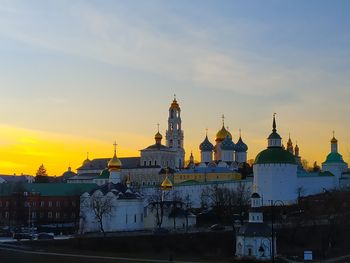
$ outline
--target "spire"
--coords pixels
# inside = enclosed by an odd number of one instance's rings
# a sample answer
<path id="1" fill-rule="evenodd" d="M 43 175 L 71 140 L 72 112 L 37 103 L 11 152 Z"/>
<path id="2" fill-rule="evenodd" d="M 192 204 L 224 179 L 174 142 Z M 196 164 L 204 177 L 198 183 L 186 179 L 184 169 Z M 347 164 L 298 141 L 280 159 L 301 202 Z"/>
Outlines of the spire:
<path id="1" fill-rule="evenodd" d="M 276 113 L 274 113 L 273 116 L 272 133 L 269 135 L 268 140 L 268 148 L 271 147 L 282 147 L 282 139 L 278 133 L 277 134 L 276 123 L 276 117 L 275 119 Z"/>
<path id="2" fill-rule="evenodd" d="M 333 138 L 331 139 L 331 143 L 334 144 L 338 142 L 336 138 L 335 137 L 335 132 L 333 129 Z"/>
<path id="3" fill-rule="evenodd" d="M 194 158 L 192 150 L 191 151 L 189 163 L 191 165 L 195 164 L 194 163 Z"/>
<path id="4" fill-rule="evenodd" d="M 117 145 L 116 140 L 113 145 L 114 147 L 114 157 L 116 157 L 116 147 Z"/>
<path id="5" fill-rule="evenodd" d="M 208 128 L 204 129 L 206 130 L 206 137 L 208 137 Z"/>
<path id="6" fill-rule="evenodd" d="M 162 136 L 159 131 L 159 125 L 161 124 L 157 123 L 157 133 L 156 133 L 154 138 L 155 138 L 156 145 L 157 144 L 161 144 L 161 141 L 163 137 Z"/>
<path id="7" fill-rule="evenodd" d="M 287 149 L 290 153 L 294 154 L 293 144 L 291 139 L 290 136 L 290 132 L 289 134 L 289 138 L 287 144 Z"/>
<path id="8" fill-rule="evenodd" d="M 241 128 L 239 128 L 239 138 L 241 138 Z"/>
<path id="9" fill-rule="evenodd" d="M 275 117 L 276 113 L 274 113 L 273 116 L 273 126 L 272 127 L 274 128 L 271 130 L 275 133 L 277 131 L 276 128 L 276 122 Z"/>
<path id="10" fill-rule="evenodd" d="M 223 113 L 222 116 L 222 124 L 224 128 L 224 121 L 225 117 Z"/>
<path id="11" fill-rule="evenodd" d="M 294 152 L 296 157 L 299 157 L 299 147 L 297 143 L 297 140 L 296 142 L 296 146 L 295 144 Z"/>
<path id="12" fill-rule="evenodd" d="M 113 144 L 114 148 L 114 155 L 110 160 L 107 165 L 107 166 L 110 171 L 113 170 L 120 170 L 121 166 L 122 166 L 121 161 L 117 158 L 116 151 L 116 147 L 117 145 L 116 140 Z"/>
<path id="13" fill-rule="evenodd" d="M 338 153 L 338 141 L 335 137 L 335 133 L 333 130 L 333 138 L 331 140 L 331 152 L 336 153 Z"/>

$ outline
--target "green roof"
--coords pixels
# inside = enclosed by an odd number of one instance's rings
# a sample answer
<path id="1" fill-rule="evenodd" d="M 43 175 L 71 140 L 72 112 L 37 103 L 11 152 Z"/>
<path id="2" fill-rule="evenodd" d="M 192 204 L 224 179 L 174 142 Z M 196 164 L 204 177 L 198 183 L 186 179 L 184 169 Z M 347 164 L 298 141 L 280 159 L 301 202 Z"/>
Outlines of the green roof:
<path id="1" fill-rule="evenodd" d="M 280 147 L 271 147 L 264 150 L 257 155 L 254 164 L 263 164 L 276 163 L 280 163 L 297 164 L 294 155 L 290 153 L 291 152 L 285 150 Z"/>
<path id="2" fill-rule="evenodd" d="M 298 170 L 297 176 L 300 177 L 326 177 L 324 176 L 328 177 L 332 177 L 335 175 L 328 171 L 309 172 L 308 172 L 304 170 Z"/>
<path id="3" fill-rule="evenodd" d="M 8 196 L 16 192 L 33 192 L 38 193 L 42 196 L 73 196 L 80 195 L 85 192 L 88 192 L 98 187 L 96 184 L 86 184 L 76 183 L 72 184 L 64 183 L 26 183 L 22 184 L 14 183 L 16 184 L 8 183 L 0 184 L 0 196 Z"/>
<path id="4" fill-rule="evenodd" d="M 280 135 L 276 132 L 272 132 L 269 136 L 268 139 L 282 139 Z"/>
<path id="5" fill-rule="evenodd" d="M 200 183 L 196 180 L 188 180 L 184 181 L 180 183 L 176 184 L 179 185 L 183 185 L 186 184 L 184 185 L 189 184 L 196 184 Z"/>
<path id="6" fill-rule="evenodd" d="M 333 152 L 329 153 L 326 159 L 325 163 L 344 163 L 344 161 L 342 155 L 336 152 Z"/>

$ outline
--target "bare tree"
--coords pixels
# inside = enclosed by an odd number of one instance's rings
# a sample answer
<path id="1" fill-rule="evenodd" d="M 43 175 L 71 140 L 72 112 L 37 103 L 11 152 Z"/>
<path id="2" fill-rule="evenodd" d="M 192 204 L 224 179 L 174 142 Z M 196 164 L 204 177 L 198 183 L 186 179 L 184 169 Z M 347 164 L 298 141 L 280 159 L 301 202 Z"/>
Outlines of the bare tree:
<path id="1" fill-rule="evenodd" d="M 166 200 L 169 194 L 169 192 L 167 191 L 162 191 L 161 189 L 157 189 L 153 195 L 149 197 L 148 204 L 152 213 L 153 212 L 155 211 L 156 215 L 156 224 L 158 228 L 161 228 L 163 221 L 164 211 L 165 205 L 165 201 L 163 200 Z"/>
<path id="2" fill-rule="evenodd" d="M 192 205 L 191 199 L 189 195 L 187 195 L 184 200 L 185 213 L 186 219 L 186 233 L 188 230 L 188 216 L 190 212 Z"/>
<path id="3" fill-rule="evenodd" d="M 306 159 L 302 159 L 301 161 L 302 167 L 306 170 L 310 169 L 309 168 L 308 161 Z"/>
<path id="4" fill-rule="evenodd" d="M 249 189 L 245 185 L 240 183 L 236 189 L 230 189 L 225 187 L 221 187 L 216 184 L 211 187 L 204 188 L 201 194 L 201 203 L 203 208 L 210 208 L 215 214 L 219 222 L 224 221 L 228 221 L 232 222 L 232 216 L 237 209 L 240 215 L 242 215 L 248 204 L 249 200 Z"/>
<path id="5" fill-rule="evenodd" d="M 100 231 L 102 232 L 104 237 L 106 236 L 105 230 L 104 227 L 104 219 L 109 216 L 111 215 L 114 204 L 113 205 L 114 196 L 110 194 L 103 195 L 102 193 L 100 194 L 95 192 L 94 194 L 82 201 L 85 209 L 83 210 L 90 210 L 99 224 Z M 83 213 L 82 218 L 83 218 L 88 215 L 84 214 Z"/>
<path id="6" fill-rule="evenodd" d="M 179 195 L 177 191 L 174 191 L 172 196 L 172 200 L 171 203 L 172 201 L 173 215 L 173 224 L 175 230 L 176 228 L 176 219 L 178 207 L 179 205 L 182 206 L 182 199 L 180 195 Z"/>

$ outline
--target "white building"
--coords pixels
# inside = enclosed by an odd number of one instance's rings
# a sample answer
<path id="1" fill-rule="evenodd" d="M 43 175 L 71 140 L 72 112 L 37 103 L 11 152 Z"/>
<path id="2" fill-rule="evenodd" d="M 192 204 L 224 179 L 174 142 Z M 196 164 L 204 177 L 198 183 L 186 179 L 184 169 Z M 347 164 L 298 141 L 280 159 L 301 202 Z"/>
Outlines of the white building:
<path id="1" fill-rule="evenodd" d="M 103 232 L 126 231 L 140 230 L 144 229 L 144 220 L 143 210 L 144 212 L 143 198 L 140 194 L 132 191 L 129 184 L 126 185 L 121 183 L 121 162 L 116 155 L 116 148 L 115 148 L 113 158 L 108 162 L 109 176 L 108 178 L 98 179 L 97 183 L 103 185 L 89 193 L 84 193 L 81 197 L 80 208 L 81 214 L 80 231 L 81 233 L 102 231 Z"/>
<path id="2" fill-rule="evenodd" d="M 275 115 L 273 118 L 273 128 L 271 133 L 268 138 L 268 147 L 257 155 L 253 166 L 254 178 L 254 184 L 262 195 L 264 200 L 281 200 L 287 203 L 295 201 L 297 196 L 297 164 L 294 155 L 288 151 L 282 148 L 282 137 L 277 133 Z"/>
<path id="3" fill-rule="evenodd" d="M 176 168 L 180 168 L 184 167 L 185 156 L 184 143 L 184 132 L 183 132 L 181 124 L 182 124 L 181 117 L 181 109 L 175 97 L 169 109 L 168 126 L 168 128 L 166 132 L 166 146 L 173 150 L 177 153 L 177 156 L 175 166 Z"/>
<path id="4" fill-rule="evenodd" d="M 271 256 L 272 254 L 276 255 L 276 240 L 275 236 L 272 243 L 272 230 L 268 225 L 264 223 L 262 209 L 262 202 L 261 198 L 258 193 L 253 193 L 251 197 L 251 208 L 249 214 L 249 221 L 238 229 L 236 236 L 236 251 L 235 255 L 240 258 L 251 258 L 251 259 L 264 261 L 271 260 Z M 273 250 L 271 244 L 274 243 Z"/>
<path id="5" fill-rule="evenodd" d="M 143 199 L 141 195 L 133 192 L 123 184 L 119 183 L 117 184 L 109 183 L 89 193 L 84 193 L 81 197 L 80 211 L 81 215 L 80 226 L 80 233 L 97 232 L 101 232 L 101 225 L 102 225 L 104 232 L 127 231 L 141 230 L 144 229 L 143 214 Z"/>
<path id="6" fill-rule="evenodd" d="M 303 196 L 320 193 L 326 190 L 337 189 L 343 185 L 347 185 L 346 174 L 348 166 L 343 160 L 342 156 L 338 152 L 338 145 L 334 135 L 331 141 L 331 153 L 329 153 L 326 160 L 322 165 L 322 171 L 309 172 L 304 169 L 301 165 L 299 153 L 299 148 L 296 144 L 294 151 L 290 137 L 287 144 L 287 150 L 284 149 L 281 136 L 277 133 L 275 115 L 273 118 L 273 128 L 272 132 L 268 138 L 268 147 L 257 155 L 253 166 L 254 178 L 254 184 L 261 195 L 263 199 L 264 204 L 270 200 L 281 200 L 286 204 L 296 202 L 298 196 L 303 195 Z"/>
<path id="7" fill-rule="evenodd" d="M 173 229 L 180 229 L 187 230 L 192 227 L 196 225 L 196 216 L 189 212 L 190 207 L 188 203 L 186 204 L 186 199 L 180 200 L 177 195 L 177 192 L 174 191 L 173 183 L 169 179 L 167 173 L 160 187 L 147 196 L 147 203 L 145 209 L 144 221 L 146 229 L 162 228 Z M 191 200 L 187 200 L 189 202 Z"/>

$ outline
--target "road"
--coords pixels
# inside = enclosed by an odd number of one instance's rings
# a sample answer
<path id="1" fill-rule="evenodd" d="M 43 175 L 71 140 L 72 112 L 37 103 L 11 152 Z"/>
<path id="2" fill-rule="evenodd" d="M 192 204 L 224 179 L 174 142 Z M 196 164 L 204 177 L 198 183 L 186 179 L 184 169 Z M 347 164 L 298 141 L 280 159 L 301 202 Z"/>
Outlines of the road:
<path id="1" fill-rule="evenodd" d="M 53 253 L 49 252 L 29 251 L 15 248 L 11 248 L 0 246 L 0 263 L 21 263 L 25 262 L 46 263 L 48 262 L 53 263 L 62 263 L 63 260 L 66 263 L 111 263 L 115 262 L 122 263 L 140 263 L 144 262 L 155 263 L 169 263 L 169 260 L 157 260 L 142 258 L 132 258 L 103 256 L 83 255 L 79 254 L 75 254 Z M 199 263 L 197 262 L 174 261 L 170 262 L 185 263 Z"/>

